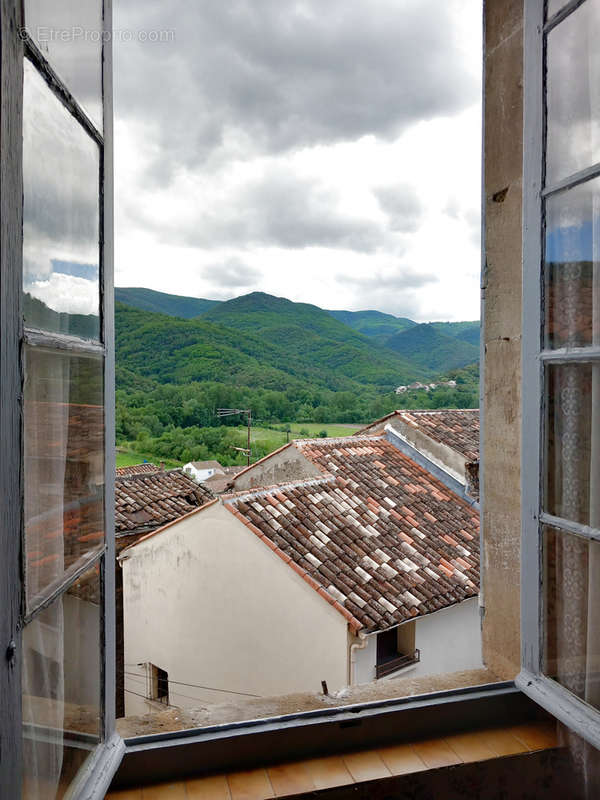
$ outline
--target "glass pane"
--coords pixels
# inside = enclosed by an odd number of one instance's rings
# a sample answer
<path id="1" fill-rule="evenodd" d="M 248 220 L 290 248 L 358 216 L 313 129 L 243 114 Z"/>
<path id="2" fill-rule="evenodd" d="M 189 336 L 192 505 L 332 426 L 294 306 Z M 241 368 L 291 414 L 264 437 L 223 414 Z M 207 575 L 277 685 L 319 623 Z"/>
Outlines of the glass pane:
<path id="1" fill-rule="evenodd" d="M 546 288 L 545 311 L 545 347 L 550 348 L 600 345 L 600 179 L 595 179 L 569 190 L 550 197 L 546 204 L 545 284 Z"/>
<path id="2" fill-rule="evenodd" d="M 80 767 L 101 739 L 101 618 L 99 565 L 87 572 L 50 606 L 42 611 L 24 628 L 22 678 L 23 742 L 24 784 L 22 798 L 34 800 L 62 798 Z"/>
<path id="3" fill-rule="evenodd" d="M 71 93 L 84 109 L 101 132 L 103 119 L 102 108 L 102 0 L 25 0 L 25 19 L 28 32 Z"/>
<path id="4" fill-rule="evenodd" d="M 600 606 L 600 544 L 551 528 L 545 528 L 543 536 L 544 572 L 544 660 L 543 671 L 581 699 L 600 709 L 600 622 L 597 611 Z"/>
<path id="5" fill-rule="evenodd" d="M 100 331 L 99 250 L 99 148 L 50 91 L 31 63 L 25 60 L 23 167 L 24 192 L 23 205 L 24 314 L 26 326 L 54 332 L 61 332 L 98 340 Z"/>
<path id="6" fill-rule="evenodd" d="M 546 388 L 546 431 L 545 510 L 556 516 L 600 529 L 600 493 L 597 489 L 600 485 L 600 364 L 587 364 L 550 365 L 547 369 Z"/>
<path id="7" fill-rule="evenodd" d="M 102 359 L 76 356 L 28 348 L 26 355 L 25 405 L 24 409 L 26 590 L 29 609 L 54 586 L 63 580 L 66 574 L 104 546 L 104 440 Z"/>
<path id="8" fill-rule="evenodd" d="M 600 160 L 600 50 L 598 46 L 600 31 L 600 0 L 588 0 L 548 34 L 547 59 L 547 169 L 546 183 L 549 185 Z"/>

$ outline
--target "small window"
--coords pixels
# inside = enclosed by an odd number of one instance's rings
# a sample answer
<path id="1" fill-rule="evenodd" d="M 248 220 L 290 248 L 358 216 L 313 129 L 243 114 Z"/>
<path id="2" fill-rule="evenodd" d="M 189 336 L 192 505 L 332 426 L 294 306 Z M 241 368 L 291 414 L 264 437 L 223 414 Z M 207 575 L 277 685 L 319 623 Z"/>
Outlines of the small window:
<path id="1" fill-rule="evenodd" d="M 139 666 L 145 667 L 146 675 L 146 698 L 155 701 L 160 702 L 169 706 L 169 683 L 168 672 L 149 662 Z"/>
<path id="2" fill-rule="evenodd" d="M 377 651 L 376 674 L 377 679 L 385 677 L 403 668 L 419 661 L 420 657 L 419 651 L 415 648 L 415 625 L 413 621 L 408 623 L 382 632 L 377 635 Z"/>

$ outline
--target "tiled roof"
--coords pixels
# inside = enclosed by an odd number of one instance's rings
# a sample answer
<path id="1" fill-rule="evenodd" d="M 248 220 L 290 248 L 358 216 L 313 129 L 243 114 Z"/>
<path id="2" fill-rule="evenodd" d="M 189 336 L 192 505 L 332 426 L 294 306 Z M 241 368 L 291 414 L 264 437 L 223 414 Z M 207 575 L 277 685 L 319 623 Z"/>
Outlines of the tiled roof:
<path id="1" fill-rule="evenodd" d="M 396 413 L 408 424 L 420 430 L 432 439 L 446 445 L 462 455 L 469 461 L 477 461 L 479 457 L 479 443 L 480 425 L 478 409 L 446 409 L 433 411 L 427 410 L 400 410 Z"/>
<path id="2" fill-rule="evenodd" d="M 154 473 L 159 471 L 159 467 L 152 463 L 144 462 L 144 463 L 135 465 L 120 467 L 116 467 L 116 476 L 122 476 Z"/>
<path id="3" fill-rule="evenodd" d="M 348 619 L 352 628 L 374 632 L 449 606 L 479 593 L 479 519 L 476 511 L 382 437 L 352 437 L 343 439 L 305 440 L 294 444 L 325 473 L 322 478 L 238 494 L 227 498 L 224 505 Z"/>
<path id="4" fill-rule="evenodd" d="M 480 426 L 478 409 L 410 410 L 398 409 L 371 423 L 358 431 L 354 436 L 367 435 L 375 435 L 383 432 L 387 424 L 393 425 L 395 420 L 399 420 L 417 429 L 434 440 L 449 447 L 464 456 L 467 461 L 477 461 L 479 457 L 479 438 Z"/>
<path id="5" fill-rule="evenodd" d="M 198 470 L 213 469 L 223 470 L 222 465 L 218 461 L 214 460 L 209 460 L 207 461 L 197 461 L 189 462 L 191 466 L 192 466 Z"/>
<path id="6" fill-rule="evenodd" d="M 115 529 L 117 534 L 139 530 L 148 531 L 163 525 L 192 511 L 214 498 L 214 494 L 205 485 L 199 484 L 181 470 L 177 469 L 147 474 L 121 477 L 117 477 L 115 483 Z"/>

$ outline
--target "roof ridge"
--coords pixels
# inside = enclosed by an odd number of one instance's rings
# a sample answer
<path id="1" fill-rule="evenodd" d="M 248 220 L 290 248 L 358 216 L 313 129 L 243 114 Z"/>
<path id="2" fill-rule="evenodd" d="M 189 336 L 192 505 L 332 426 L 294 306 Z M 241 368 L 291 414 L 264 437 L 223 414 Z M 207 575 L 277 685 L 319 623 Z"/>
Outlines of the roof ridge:
<path id="1" fill-rule="evenodd" d="M 423 414 L 425 413 L 430 414 L 457 413 L 475 412 L 479 412 L 480 409 L 476 408 L 457 408 L 455 409 L 451 408 L 449 409 L 399 409 L 394 413 L 404 414 L 402 413 Z"/>
<path id="2" fill-rule="evenodd" d="M 309 439 L 294 440 L 294 444 L 300 444 L 301 446 L 308 443 L 318 445 L 334 444 L 341 442 L 347 442 L 351 446 L 355 444 L 359 440 L 382 440 L 386 438 L 382 435 L 366 434 L 357 433 L 351 436 L 341 437 L 320 437 Z"/>
<path id="3" fill-rule="evenodd" d="M 183 468 L 175 468 L 168 470 L 162 470 L 158 469 L 154 472 L 127 474 L 119 475 L 118 473 L 114 478 L 119 479 L 134 480 L 141 479 L 146 479 L 151 477 L 169 475 L 179 473 L 187 479 L 192 480 L 191 476 L 184 471 Z"/>
<path id="4" fill-rule="evenodd" d="M 302 488 L 308 486 L 331 483 L 337 480 L 337 476 L 330 473 L 324 473 L 323 475 L 313 479 L 297 481 L 291 481 L 270 485 L 266 487 L 257 487 L 253 490 L 243 490 L 239 492 L 220 496 L 224 504 L 231 503 L 241 500 L 259 497 L 275 493 L 278 490 L 287 490 L 291 488 Z"/>

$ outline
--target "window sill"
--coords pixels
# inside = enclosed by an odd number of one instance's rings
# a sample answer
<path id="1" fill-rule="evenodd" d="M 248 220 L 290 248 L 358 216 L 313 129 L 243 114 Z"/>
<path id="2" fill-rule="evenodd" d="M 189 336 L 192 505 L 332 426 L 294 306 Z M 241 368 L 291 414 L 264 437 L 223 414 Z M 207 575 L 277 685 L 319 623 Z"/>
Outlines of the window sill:
<path id="1" fill-rule="evenodd" d="M 600 711 L 593 708 L 569 692 L 555 681 L 543 675 L 537 675 L 524 669 L 519 674 L 515 680 L 515 684 L 523 693 L 556 718 L 571 730 L 578 734 L 595 748 L 600 750 Z"/>
<path id="2" fill-rule="evenodd" d="M 125 754 L 112 788 L 118 788 L 183 778 L 208 772 L 224 772 L 250 769 L 264 762 L 266 753 L 272 763 L 362 749 L 389 742 L 397 743 L 404 738 L 437 738 L 449 733 L 492 725 L 512 725 L 535 718 L 540 709 L 511 683 L 507 682 L 352 706 L 301 713 L 274 718 L 219 725 L 207 728 L 152 735 L 125 740 Z"/>

